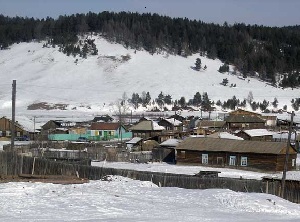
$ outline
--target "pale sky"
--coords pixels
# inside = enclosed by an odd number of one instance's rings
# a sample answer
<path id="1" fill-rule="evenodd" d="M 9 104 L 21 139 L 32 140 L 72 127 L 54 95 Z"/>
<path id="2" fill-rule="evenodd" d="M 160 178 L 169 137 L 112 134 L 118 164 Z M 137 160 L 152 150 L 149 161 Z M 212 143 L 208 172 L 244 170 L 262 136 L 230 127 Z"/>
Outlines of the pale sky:
<path id="1" fill-rule="evenodd" d="M 210 23 L 210 22 L 222 24 L 226 21 L 230 24 L 238 23 L 253 24 L 272 26 L 284 26 L 300 24 L 300 0 L 0 0 L 0 14 L 7 16 L 18 16 L 25 17 L 44 18 L 48 16 L 56 18 L 60 15 L 67 15 L 77 13 L 86 13 L 90 11 L 98 13 L 104 11 L 116 11 L 114 12 L 125 11 L 138 12 L 142 13 L 147 12 L 156 13 L 173 17 L 186 17 L 190 19 L 195 19 Z"/>

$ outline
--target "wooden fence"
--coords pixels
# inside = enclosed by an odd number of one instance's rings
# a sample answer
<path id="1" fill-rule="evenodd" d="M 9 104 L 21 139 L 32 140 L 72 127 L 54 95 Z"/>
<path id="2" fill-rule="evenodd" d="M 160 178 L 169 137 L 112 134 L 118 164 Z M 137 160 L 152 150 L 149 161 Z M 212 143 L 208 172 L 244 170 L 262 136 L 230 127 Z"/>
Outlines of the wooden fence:
<path id="1" fill-rule="evenodd" d="M 42 175 L 52 175 L 75 176 L 92 180 L 97 180 L 109 175 L 117 175 L 139 180 L 144 181 L 151 181 L 156 184 L 163 187 L 177 187 L 189 189 L 228 189 L 239 192 L 246 192 L 267 193 L 279 196 L 280 189 L 280 180 L 255 180 L 245 179 L 223 178 L 203 178 L 196 176 L 189 175 L 154 172 L 148 172 L 124 169 L 105 168 L 85 165 L 73 164 L 51 161 L 44 159 L 24 156 L 9 152 L 0 152 L 0 175 L 19 175 L 23 174 Z M 292 202 L 300 203 L 300 181 L 291 181 L 287 180 L 285 194 L 284 198 Z"/>

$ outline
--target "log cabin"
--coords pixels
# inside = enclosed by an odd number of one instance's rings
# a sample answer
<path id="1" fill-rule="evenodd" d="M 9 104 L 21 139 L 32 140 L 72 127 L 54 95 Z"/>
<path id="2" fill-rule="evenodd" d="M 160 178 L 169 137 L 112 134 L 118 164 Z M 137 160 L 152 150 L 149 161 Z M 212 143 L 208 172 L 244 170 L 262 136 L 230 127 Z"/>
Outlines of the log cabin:
<path id="1" fill-rule="evenodd" d="M 177 155 L 177 164 L 186 164 L 219 167 L 224 167 L 247 170 L 275 172 L 283 170 L 286 156 L 287 143 L 277 142 L 250 141 L 213 138 L 195 138 L 189 137 L 182 142 L 176 147 Z M 291 146 L 289 146 L 288 170 L 295 170 L 296 168 L 297 151 Z"/>

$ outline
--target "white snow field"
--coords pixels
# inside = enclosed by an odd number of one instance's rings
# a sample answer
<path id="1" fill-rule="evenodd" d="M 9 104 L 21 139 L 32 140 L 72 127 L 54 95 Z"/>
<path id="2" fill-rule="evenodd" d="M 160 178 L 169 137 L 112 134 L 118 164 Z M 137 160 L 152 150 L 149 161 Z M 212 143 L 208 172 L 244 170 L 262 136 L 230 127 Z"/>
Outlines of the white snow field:
<path id="1" fill-rule="evenodd" d="M 220 60 L 212 60 L 195 54 L 186 58 L 179 56 L 170 55 L 165 52 L 152 55 L 145 51 L 136 51 L 124 48 L 122 45 L 108 42 L 98 35 L 93 37 L 99 51 L 99 55 L 89 56 L 86 60 L 79 57 L 68 56 L 58 51 L 58 47 L 43 48 L 43 42 L 35 42 L 14 44 L 7 50 L 0 50 L 0 111 L 8 113 L 11 107 L 11 90 L 12 80 L 17 80 L 17 110 L 19 114 L 24 112 L 28 105 L 36 102 L 63 103 L 68 105 L 67 110 L 77 107 L 77 111 L 95 112 L 104 111 L 111 111 L 111 105 L 121 98 L 124 93 L 131 99 L 132 93 L 137 93 L 141 96 L 143 91 L 149 91 L 152 99 L 156 98 L 161 91 L 165 94 L 171 94 L 173 101 L 183 96 L 187 99 L 192 99 L 196 92 L 207 92 L 210 99 L 224 101 L 235 96 L 242 100 L 247 97 L 251 90 L 255 101 L 261 101 L 265 99 L 272 102 L 276 96 L 279 102 L 278 108 L 288 105 L 288 111 L 291 107 L 290 99 L 297 98 L 300 94 L 300 89 L 282 89 L 271 86 L 254 78 L 243 79 L 231 74 L 222 74 L 217 71 L 222 64 Z M 207 66 L 206 70 L 196 71 L 192 69 L 198 56 L 202 59 L 202 67 Z M 228 86 L 219 85 L 225 77 L 229 80 Z M 236 87 L 229 86 L 236 83 Z M 129 56 L 127 61 L 124 56 Z"/>
<path id="2" fill-rule="evenodd" d="M 90 183 L 78 185 L 63 185 L 46 183 L 14 182 L 0 184 L 1 197 L 0 200 L 0 221 L 119 221 L 125 222 L 140 221 L 158 221 L 171 222 L 178 221 L 182 222 L 207 221 L 293 221 L 300 221 L 300 205 L 295 204 L 275 196 L 266 194 L 246 193 L 242 193 L 219 189 L 197 190 L 162 187 L 158 187 L 150 182 L 143 182 L 121 177 L 113 176 L 111 181 L 91 181 Z"/>

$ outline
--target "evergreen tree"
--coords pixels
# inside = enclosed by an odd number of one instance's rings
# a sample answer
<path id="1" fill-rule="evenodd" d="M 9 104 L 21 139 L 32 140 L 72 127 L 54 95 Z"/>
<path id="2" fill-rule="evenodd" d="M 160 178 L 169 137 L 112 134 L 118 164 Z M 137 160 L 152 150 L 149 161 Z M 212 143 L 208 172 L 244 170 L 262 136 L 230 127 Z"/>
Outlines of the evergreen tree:
<path id="1" fill-rule="evenodd" d="M 221 84 L 225 86 L 227 85 L 229 81 L 228 80 L 226 77 L 225 80 L 224 78 Z"/>
<path id="2" fill-rule="evenodd" d="M 186 107 L 186 102 L 185 97 L 181 97 L 178 102 L 178 103 L 182 108 Z"/>
<path id="3" fill-rule="evenodd" d="M 161 109 L 163 107 L 164 103 L 164 96 L 162 92 L 161 91 L 156 100 L 156 102 L 160 107 Z"/>
<path id="4" fill-rule="evenodd" d="M 201 67 L 201 59 L 199 58 L 197 58 L 195 64 L 195 70 L 200 71 Z"/>
<path id="5" fill-rule="evenodd" d="M 198 92 L 197 91 L 195 95 L 194 95 L 192 104 L 195 106 L 200 106 L 202 101 L 201 94 Z"/>
<path id="6" fill-rule="evenodd" d="M 278 104 L 278 101 L 276 97 L 275 97 L 273 102 L 272 103 L 273 107 L 276 108 L 277 108 Z"/>

